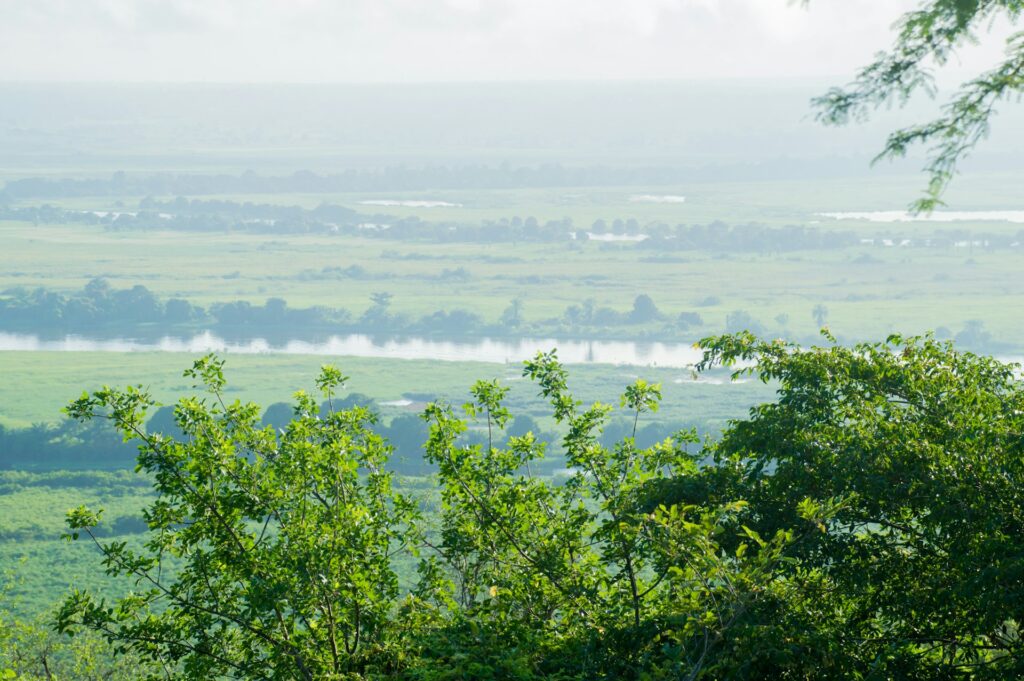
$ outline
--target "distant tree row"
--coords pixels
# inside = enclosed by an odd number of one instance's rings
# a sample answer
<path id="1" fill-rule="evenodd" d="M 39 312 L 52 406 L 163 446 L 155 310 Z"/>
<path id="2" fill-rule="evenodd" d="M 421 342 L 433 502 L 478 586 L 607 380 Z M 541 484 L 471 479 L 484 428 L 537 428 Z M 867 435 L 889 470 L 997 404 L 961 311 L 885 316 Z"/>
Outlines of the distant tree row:
<path id="1" fill-rule="evenodd" d="M 658 251 L 773 252 L 864 247 L 965 248 L 983 250 L 1017 249 L 1024 243 L 1024 229 L 1015 233 L 979 233 L 961 229 L 945 229 L 909 236 L 893 231 L 862 238 L 853 230 L 826 230 L 794 224 L 775 227 L 754 223 L 730 225 L 718 220 L 705 224 L 670 224 L 658 221 L 642 224 L 634 218 L 594 221 L 588 229 L 575 225 L 571 218 L 542 221 L 529 215 L 470 223 L 453 220 L 428 221 L 416 216 L 398 217 L 386 214 L 363 214 L 343 206 L 323 204 L 312 209 L 271 204 L 178 198 L 162 202 L 151 197 L 141 200 L 137 210 L 99 211 L 72 210 L 48 205 L 29 207 L 0 207 L 0 219 L 45 224 L 89 224 L 116 230 L 166 230 L 208 232 L 237 231 L 272 234 L 338 234 L 397 241 L 488 243 L 622 241 L 635 248 Z"/>
<path id="2" fill-rule="evenodd" d="M 204 309 L 180 298 L 161 299 L 142 284 L 123 289 L 113 289 L 105 279 L 97 278 L 87 283 L 79 293 L 67 295 L 43 288 L 26 289 L 20 288 L 8 289 L 0 299 L 0 328 L 27 330 L 91 328 L 97 325 L 126 325 L 163 323 L 167 325 L 190 324 L 207 320 L 209 316 Z"/>
<path id="3" fill-rule="evenodd" d="M 613 327 L 671 322 L 645 293 L 637 296 L 631 310 L 621 312 L 607 307 L 596 307 L 592 300 L 568 307 L 562 317 L 527 323 L 523 316 L 523 301 L 516 298 L 495 322 L 487 322 L 479 314 L 462 309 L 436 310 L 416 318 L 391 309 L 392 294 L 382 291 L 371 294 L 371 306 L 358 316 L 343 308 L 314 307 L 292 308 L 281 298 L 269 298 L 261 305 L 242 300 L 212 304 L 207 309 L 180 298 L 162 299 L 142 284 L 123 289 L 113 289 L 105 279 L 97 278 L 87 283 L 81 291 L 69 295 L 43 288 L 14 288 L 6 290 L 0 298 L 0 329 L 25 332 L 70 331 L 84 332 L 136 330 L 141 326 L 160 333 L 183 328 L 210 328 L 229 337 L 263 335 L 273 340 L 302 338 L 318 333 L 367 333 L 412 334 L 453 338 L 488 335 L 521 335 L 525 333 L 548 333 L 599 332 Z M 684 328 L 703 325 L 702 317 L 694 313 L 683 313 L 678 322 Z M 457 269 L 443 271 L 441 277 L 456 280 L 468 275 L 465 270 Z"/>
<path id="4" fill-rule="evenodd" d="M 271 204 L 178 198 L 162 202 L 151 197 L 141 200 L 137 210 L 95 211 L 72 210 L 48 205 L 29 207 L 0 207 L 0 219 L 41 224 L 88 224 L 115 230 L 162 230 L 204 232 L 236 231 L 267 234 L 336 234 L 405 242 L 466 243 L 487 243 L 619 241 L 617 245 L 655 251 L 772 252 L 859 248 L 959 248 L 983 250 L 1019 249 L 1024 243 L 1024 231 L 995 233 L 980 232 L 963 229 L 938 229 L 928 234 L 915 233 L 907 235 L 892 229 L 864 239 L 852 230 L 823 229 L 796 224 L 775 227 L 756 223 L 730 225 L 719 220 L 706 224 L 669 224 L 659 220 L 642 224 L 636 219 L 595 220 L 588 228 L 577 225 L 569 218 L 542 221 L 530 215 L 471 223 L 454 220 L 426 220 L 417 216 L 399 217 L 387 214 L 364 214 L 343 206 L 323 204 L 311 209 Z"/>
<path id="5" fill-rule="evenodd" d="M 163 300 L 142 284 L 116 290 L 103 278 L 89 281 L 80 292 L 68 295 L 43 288 L 11 288 L 0 294 L 0 329 L 17 332 L 36 333 L 50 332 L 164 334 L 176 331 L 210 329 L 230 340 L 263 337 L 272 342 L 307 339 L 327 333 L 362 333 L 429 336 L 454 339 L 490 336 L 519 337 L 538 335 L 598 338 L 668 338 L 679 340 L 679 334 L 714 331 L 791 334 L 789 314 L 781 313 L 767 321 L 742 308 L 726 312 L 723 326 L 710 323 L 699 311 L 689 310 L 670 315 L 663 312 L 648 294 L 638 294 L 629 309 L 621 310 L 599 305 L 593 298 L 568 305 L 558 317 L 527 320 L 524 313 L 526 304 L 522 298 L 513 299 L 495 321 L 486 321 L 481 315 L 464 309 L 438 310 L 415 317 L 392 309 L 393 295 L 383 290 L 371 294 L 371 305 L 359 316 L 345 309 L 320 306 L 291 308 L 283 298 L 268 298 L 262 305 L 243 300 L 215 303 L 206 308 L 176 297 Z M 940 326 L 935 337 L 977 350 L 1000 353 L 1009 346 L 993 337 L 980 320 L 968 320 L 959 332 Z M 808 313 L 816 328 L 825 327 L 830 313 L 826 306 L 818 302 Z M 714 295 L 691 301 L 694 308 L 722 307 L 722 301 Z M 446 269 L 437 276 L 455 281 L 470 276 L 463 268 Z M 366 278 L 354 266 L 333 274 L 343 277 Z"/>
<path id="6" fill-rule="evenodd" d="M 0 425 L 0 470 L 32 470 L 36 471 L 118 469 L 134 468 L 137 449 L 127 443 L 104 421 L 82 423 L 66 419 L 55 423 L 42 423 L 23 428 L 6 428 Z M 435 472 L 436 468 L 425 459 L 423 447 L 428 435 L 428 425 L 418 414 L 406 413 L 384 420 L 378 416 L 372 429 L 387 440 L 394 449 L 388 468 L 402 475 L 423 475 Z M 521 413 L 509 425 L 506 436 L 520 437 L 530 432 L 550 444 L 553 453 L 557 453 L 559 436 L 555 431 L 544 430 L 534 418 Z M 155 409 L 145 422 L 145 431 L 175 437 L 182 436 L 175 418 L 175 406 L 163 406 Z M 294 417 L 294 404 L 279 402 L 268 406 L 262 414 L 261 424 L 278 430 L 286 429 Z M 679 428 L 660 421 L 645 423 L 635 434 L 639 446 L 648 447 L 667 438 Z M 360 393 L 334 399 L 333 409 L 365 408 L 379 415 L 379 406 L 374 399 Z M 609 447 L 630 432 L 632 424 L 623 419 L 610 422 L 600 439 Z M 469 446 L 486 442 L 486 432 L 470 429 L 462 437 Z M 324 402 L 320 407 L 321 418 L 327 418 L 333 406 Z M 557 458 L 547 467 L 553 470 L 562 465 Z M 708 426 L 700 424 L 700 432 L 710 432 Z"/>
<path id="7" fill-rule="evenodd" d="M 33 469 L 38 470 L 131 468 L 134 464 L 137 451 L 135 447 L 125 443 L 115 431 L 102 422 L 83 424 L 70 420 L 64 420 L 55 424 L 36 424 L 28 428 L 12 429 L 0 426 L 0 469 Z"/>
<path id="8" fill-rule="evenodd" d="M 82 224 L 100 226 L 113 230 L 164 230 L 213 233 L 232 231 L 275 234 L 329 233 L 337 232 L 354 233 L 367 218 L 349 209 L 340 206 L 324 205 L 312 210 L 291 206 L 213 201 L 208 204 L 195 200 L 178 199 L 167 203 L 167 209 L 151 209 L 103 211 L 89 211 L 73 210 L 48 205 L 16 208 L 0 206 L 0 220 L 30 222 L 34 224 Z M 146 199 L 141 204 L 152 205 Z"/>
<path id="9" fill-rule="evenodd" d="M 854 231 L 823 230 L 797 225 L 770 227 L 759 224 L 743 224 L 730 226 L 721 221 L 715 221 L 707 225 L 677 225 L 673 227 L 663 223 L 646 226 L 645 231 L 649 238 L 639 243 L 638 248 L 660 251 L 669 250 L 696 250 L 764 252 L 850 248 L 859 244 L 859 239 Z"/>

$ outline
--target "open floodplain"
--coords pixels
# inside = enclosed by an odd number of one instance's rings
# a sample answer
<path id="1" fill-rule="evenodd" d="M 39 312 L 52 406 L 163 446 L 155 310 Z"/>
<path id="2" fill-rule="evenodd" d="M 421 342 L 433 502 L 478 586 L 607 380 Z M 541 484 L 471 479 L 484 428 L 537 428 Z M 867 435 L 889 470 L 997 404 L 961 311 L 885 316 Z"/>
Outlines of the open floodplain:
<path id="1" fill-rule="evenodd" d="M 481 220 L 569 219 L 578 228 L 590 228 L 594 220 L 632 222 L 636 235 L 672 233 L 678 226 L 723 224 L 729 228 L 795 229 L 845 236 L 843 246 L 807 248 L 778 239 L 732 239 L 728 246 L 677 248 L 669 242 L 618 242 L 572 239 L 540 243 L 508 237 L 497 242 L 440 242 L 433 237 L 393 239 L 382 235 L 265 233 L 237 230 L 196 231 L 119 229 L 108 225 L 0 222 L 0 237 L 5 245 L 0 291 L 41 287 L 64 294 L 79 290 L 93 278 L 105 278 L 115 289 L 142 285 L 160 297 L 178 297 L 198 305 L 243 301 L 260 306 L 269 298 L 283 298 L 291 308 L 318 306 L 344 309 L 357 318 L 371 307 L 374 292 L 388 292 L 391 312 L 416 317 L 439 310 L 465 310 L 492 324 L 514 300 L 520 301 L 523 322 L 516 335 L 544 335 L 545 321 L 562 320 L 571 335 L 583 335 L 566 320 L 568 308 L 589 304 L 627 313 L 638 295 L 650 296 L 662 317 L 628 328 L 603 327 L 600 335 L 687 342 L 727 329 L 729 314 L 747 313 L 763 332 L 800 338 L 814 337 L 819 321 L 811 312 L 818 304 L 827 308 L 826 324 L 842 338 L 877 338 L 893 332 L 915 333 L 933 329 L 955 335 L 971 320 L 979 320 L 1001 350 L 1022 336 L 1019 305 L 1024 295 L 1024 279 L 1016 275 L 1023 252 L 1020 224 L 1004 220 L 879 222 L 867 215 L 854 219 L 828 218 L 822 212 L 852 212 L 850 194 L 876 195 L 874 182 L 850 182 L 844 188 L 829 180 L 817 191 L 798 196 L 796 188 L 705 184 L 685 188 L 688 201 L 680 204 L 631 204 L 635 188 L 558 190 L 588 196 L 589 207 L 580 214 L 576 205 L 556 205 L 550 191 L 525 192 L 492 206 L 494 192 L 448 196 L 481 207 L 437 217 L 427 209 L 407 208 L 429 223 L 477 224 Z M 290 205 L 331 203 L 345 197 L 276 195 L 232 198 Z M 971 205 L 981 211 L 1008 210 L 1009 190 L 1000 197 L 982 193 Z M 138 204 L 136 197 L 90 199 L 95 210 Z M 664 323 L 693 312 L 700 320 L 679 330 Z M 876 197 L 868 209 L 902 210 L 895 193 L 885 206 Z M 720 197 L 714 208 L 700 207 L 701 196 Z M 382 222 L 403 217 L 391 215 L 367 218 Z"/>
<path id="2" fill-rule="evenodd" d="M 260 1 L 0 2 L 0 681 L 268 680 L 449 681 L 456 679 L 674 681 L 720 679 L 1024 679 L 1024 579 L 1024 171 L 1024 2 L 704 0 L 435 2 Z"/>
<path id="3" fill-rule="evenodd" d="M 143 526 L 140 510 L 154 499 L 147 479 L 129 470 L 98 470 L 86 460 L 78 470 L 51 470 L 54 465 L 43 457 L 23 462 L 18 471 L 0 471 L 0 513 L 4 519 L 0 540 L 0 574 L 12 575 L 7 605 L 18 615 L 31 616 L 44 612 L 69 588 L 86 586 L 111 595 L 99 570 L 100 558 L 89 545 L 62 541 L 64 512 L 81 504 L 106 507 L 107 537 L 138 544 Z M 435 399 L 460 404 L 470 399 L 468 387 L 478 379 L 498 379 L 511 388 L 508 404 L 514 414 L 529 416 L 544 430 L 554 430 L 549 408 L 537 397 L 537 387 L 522 377 L 519 365 L 283 355 L 228 355 L 225 370 L 229 382 L 226 397 L 259 403 L 263 409 L 272 404 L 291 401 L 294 390 L 314 391 L 313 379 L 324 361 L 333 361 L 350 377 L 348 394 L 358 393 L 372 399 L 384 422 L 421 412 L 426 400 Z M 60 408 L 87 389 L 141 384 L 163 405 L 197 392 L 182 374 L 196 355 L 171 353 L 124 353 L 0 352 L 0 401 L 4 409 L 2 425 L 14 429 L 60 418 Z M 703 433 L 723 427 L 727 419 L 742 415 L 751 405 L 770 399 L 774 389 L 755 381 L 730 382 L 726 373 L 696 379 L 688 370 L 600 365 L 571 366 L 571 386 L 581 400 L 617 403 L 617 395 L 638 376 L 663 383 L 664 407 L 640 425 L 655 423 L 665 429 L 699 426 Z M 398 485 L 423 498 L 432 499 L 430 479 L 418 476 L 401 476 Z M 405 575 L 412 579 L 411 565 Z"/>
<path id="4" fill-rule="evenodd" d="M 475 381 L 496 379 L 509 387 L 508 408 L 550 445 L 544 476 L 565 473 L 550 407 L 523 373 L 524 348 L 561 351 L 576 399 L 616 406 L 623 389 L 639 377 L 661 385 L 661 409 L 643 416 L 636 432 L 646 446 L 690 427 L 709 438 L 774 395 L 776 386 L 745 377 L 733 382 L 727 370 L 694 373 L 700 338 L 743 330 L 804 343 L 825 343 L 818 330 L 825 325 L 842 343 L 925 332 L 1004 357 L 1024 356 L 1024 226 L 1017 222 L 1019 175 L 992 169 L 962 177 L 946 198 L 958 213 L 906 221 L 902 213 L 921 187 L 921 176 L 895 168 L 868 177 L 864 158 L 829 160 L 811 144 L 789 159 L 790 132 L 753 161 L 743 137 L 774 140 L 774 128 L 733 105 L 741 123 L 702 109 L 701 97 L 683 98 L 697 117 L 692 136 L 733 142 L 690 156 L 669 115 L 638 113 L 637 133 L 615 138 L 593 129 L 578 137 L 575 109 L 562 129 L 534 136 L 496 115 L 514 105 L 502 100 L 489 130 L 466 129 L 466 139 L 410 141 L 409 125 L 358 113 L 339 131 L 310 112 L 306 132 L 260 144 L 230 127 L 191 122 L 180 148 L 165 128 L 132 127 L 162 110 L 142 105 L 167 95 L 137 92 L 132 105 L 146 110 L 119 117 L 97 114 L 112 98 L 79 107 L 91 127 L 81 136 L 63 111 L 36 117 L 28 90 L 7 97 L 34 126 L 54 126 L 35 143 L 0 124 L 0 129 L 0 321 L 0 469 L 0 592 L 0 609 L 42 618 L 71 587 L 111 592 L 93 547 L 61 540 L 66 510 L 84 504 L 106 507 L 105 536 L 138 545 L 143 537 L 142 507 L 153 501 L 150 480 L 131 471 L 133 449 L 123 447 L 115 458 L 84 446 L 96 434 L 67 426 L 61 409 L 84 392 L 110 386 L 142 385 L 164 408 L 197 391 L 182 373 L 206 350 L 223 346 L 228 399 L 258 403 L 267 423 L 275 427 L 297 390 L 311 391 L 320 366 L 335 363 L 349 379 L 341 398 L 371 406 L 395 444 L 401 485 L 436 510 L 435 485 L 421 455 L 426 426 L 419 417 L 430 401 L 464 404 Z M 607 431 L 610 444 L 631 433 L 628 416 L 618 408 Z M 413 571 L 402 566 L 403 588 Z M 802 99 L 791 117 L 804 116 Z"/>
<path id="5" fill-rule="evenodd" d="M 912 181 L 901 179 L 890 193 L 877 182 L 822 182 L 816 192 L 779 182 L 638 188 L 419 192 L 204 196 L 200 199 L 305 207 L 331 203 L 366 212 L 366 201 L 394 197 L 417 205 L 373 205 L 379 223 L 414 216 L 429 222 L 469 223 L 534 218 L 540 222 L 569 218 L 576 227 L 633 220 L 632 235 L 656 235 L 667 226 L 720 223 L 854 233 L 855 240 L 837 248 L 794 248 L 778 243 L 734 247 L 651 248 L 639 240 L 621 242 L 574 239 L 540 243 L 510 239 L 487 243 L 441 242 L 431 238 L 389 239 L 377 234 L 255 233 L 241 229 L 201 231 L 122 229 L 110 224 L 0 221 L 0 239 L 4 244 L 0 289 L 7 296 L 38 289 L 69 296 L 99 277 L 116 290 L 141 285 L 161 299 L 180 298 L 203 308 L 240 300 L 259 307 L 269 298 L 282 298 L 290 308 L 324 307 L 347 310 L 355 321 L 366 315 L 375 293 L 387 292 L 391 313 L 415 318 L 439 310 L 464 310 L 494 324 L 514 301 L 519 301 L 519 336 L 542 335 L 554 327 L 575 344 L 592 335 L 611 340 L 690 344 L 702 337 L 753 324 L 765 334 L 816 342 L 819 321 L 845 339 L 878 338 L 893 332 L 915 333 L 933 330 L 950 337 L 981 326 L 978 340 L 1005 354 L 1016 354 L 1023 334 L 1024 278 L 1018 276 L 1024 253 L 1014 240 L 1021 226 L 1009 221 L 880 222 L 866 214 L 838 220 L 819 213 L 901 209 Z M 111 514 L 113 531 L 134 542 L 149 489 L 126 471 L 52 472 L 44 457 L 21 466 L 29 471 L 3 473 L 0 500 L 6 521 L 0 570 L 17 571 L 12 600 L 19 613 L 40 613 L 70 585 L 96 584 L 96 557 L 86 546 L 61 542 L 62 512 L 76 504 L 102 501 Z M 261 354 L 226 353 L 230 397 L 267 405 L 289 401 L 294 390 L 309 389 L 320 364 L 335 363 L 351 378 L 348 389 L 374 400 L 384 422 L 417 413 L 431 398 L 461 404 L 474 380 L 496 378 L 512 386 L 510 406 L 545 428 L 554 427 L 534 387 L 522 379 L 521 363 L 281 354 L 269 346 Z M 0 352 L 0 424 L 10 429 L 60 421 L 62 407 L 83 392 L 105 385 L 143 384 L 164 405 L 193 392 L 191 382 L 181 376 L 198 352 Z M 754 382 L 731 383 L 725 373 L 698 377 L 683 367 L 627 366 L 615 360 L 607 365 L 571 365 L 572 385 L 581 400 L 614 402 L 624 386 L 638 376 L 663 384 L 664 404 L 651 420 L 712 433 L 772 395 L 773 387 Z M 573 307 L 607 308 L 626 315 L 640 294 L 651 297 L 658 314 L 647 321 L 594 328 L 567 319 Z M 143 196 L 98 196 L 51 200 L 63 209 L 101 212 L 134 210 Z M 1007 210 L 1003 192 L 974 193 L 972 209 Z M 1011 246 L 990 247 L 970 235 L 1007 237 Z M 310 331 L 285 329 L 280 339 L 308 342 Z M 100 327 L 91 330 L 94 338 L 119 337 L 125 330 Z M 954 229 L 959 236 L 940 246 L 924 241 Z M 686 196 L 686 201 L 630 200 L 637 196 Z M 209 330 L 187 325 L 170 333 L 183 337 Z M 142 337 L 161 332 L 156 325 L 134 327 Z M 59 339 L 67 329 L 57 326 L 46 333 Z M 253 339 L 233 328 L 240 343 Z M 870 204 L 857 203 L 857 195 L 873 197 Z M 987 188 L 1005 180 L 994 175 Z M 422 205 L 434 200 L 457 205 Z M 481 342 L 471 334 L 462 342 Z"/>

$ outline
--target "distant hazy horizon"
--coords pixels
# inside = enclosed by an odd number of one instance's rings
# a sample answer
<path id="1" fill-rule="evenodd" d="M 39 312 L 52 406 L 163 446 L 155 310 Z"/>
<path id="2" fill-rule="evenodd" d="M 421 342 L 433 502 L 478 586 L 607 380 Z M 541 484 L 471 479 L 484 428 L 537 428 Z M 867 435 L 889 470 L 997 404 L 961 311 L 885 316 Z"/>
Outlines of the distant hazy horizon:
<path id="1" fill-rule="evenodd" d="M 869 124 L 835 128 L 816 123 L 809 100 L 829 86 L 826 79 L 688 81 L 684 80 L 365 84 L 106 84 L 0 83 L 0 176 L 89 174 L 90 169 L 137 171 L 197 171 L 282 173 L 407 165 L 531 165 L 556 163 L 576 166 L 716 168 L 719 178 L 734 172 L 736 179 L 772 176 L 787 179 L 888 174 L 893 172 L 918 173 L 920 156 L 871 168 L 870 161 L 891 128 L 928 115 L 935 102 L 919 101 L 906 110 L 883 111 Z M 994 123 L 992 139 L 980 146 L 971 163 L 989 170 L 1014 169 L 1024 146 L 1024 109 L 1009 102 Z"/>
<path id="2" fill-rule="evenodd" d="M 845 79 L 891 41 L 891 25 L 902 13 L 917 6 L 915 0 L 814 0 L 806 8 L 788 0 L 429 0 L 271 0 L 257 4 L 233 0 L 8 0 L 0 3 L 0 82 L 342 82 L 463 82 L 585 79 L 688 78 L 767 78 L 824 76 Z M 1007 27 L 996 24 L 980 46 L 963 51 L 948 68 L 964 74 L 1000 54 Z"/>

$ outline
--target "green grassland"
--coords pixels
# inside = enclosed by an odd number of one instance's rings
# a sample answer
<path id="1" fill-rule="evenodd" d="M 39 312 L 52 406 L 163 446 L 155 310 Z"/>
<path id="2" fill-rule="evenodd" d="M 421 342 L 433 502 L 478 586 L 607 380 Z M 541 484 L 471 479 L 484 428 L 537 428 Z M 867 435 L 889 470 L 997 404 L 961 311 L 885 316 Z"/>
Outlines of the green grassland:
<path id="1" fill-rule="evenodd" d="M 72 588 L 97 588 L 106 593 L 110 585 L 102 571 L 98 551 L 86 542 L 69 543 L 62 539 L 65 512 L 80 505 L 104 508 L 104 518 L 110 527 L 124 527 L 114 524 L 126 518 L 137 519 L 143 506 L 153 499 L 151 488 L 144 477 L 127 471 L 113 472 L 52 473 L 0 472 L 0 517 L 4 518 L 0 530 L 0 577 L 11 580 L 5 605 L 18 614 L 35 615 L 53 605 L 58 598 Z M 111 529 L 104 534 L 136 542 L 138 534 L 115 535 Z"/>
<path id="2" fill-rule="evenodd" d="M 282 297 L 293 307 L 316 305 L 346 308 L 358 317 L 370 304 L 370 293 L 383 290 L 393 294 L 392 310 L 418 317 L 438 309 L 466 309 L 493 323 L 513 298 L 521 297 L 526 324 L 561 316 L 566 307 L 591 298 L 597 305 L 628 312 L 636 295 L 648 294 L 669 319 L 685 311 L 699 311 L 706 325 L 683 338 L 659 328 L 648 330 L 664 339 L 691 342 L 701 335 L 723 331 L 727 314 L 746 309 L 771 333 L 806 338 L 817 330 L 811 311 L 817 303 L 828 306 L 828 325 L 844 337 L 877 338 L 893 331 L 916 332 L 943 327 L 955 332 L 969 319 L 981 319 L 995 338 L 1016 346 L 1024 335 L 1019 310 L 1024 294 L 1020 251 L 878 247 L 776 254 L 685 252 L 662 253 L 625 244 L 458 244 L 408 243 L 342 236 L 270 236 L 234 233 L 222 234 L 109 232 L 97 227 L 0 223 L 0 238 L 6 250 L 0 288 L 42 286 L 62 291 L 78 290 L 93 277 L 107 277 L 116 288 L 142 283 L 161 296 L 179 296 L 199 304 L 243 300 L 260 303 L 271 297 Z M 346 268 L 355 264 L 366 271 L 364 279 L 336 279 L 322 274 L 325 268 Z M 469 274 L 465 280 L 446 280 L 443 272 L 461 267 Z M 638 333 L 646 330 L 612 328 L 611 334 Z M 784 325 L 773 321 L 782 314 L 789 316 Z M 713 296 L 710 306 L 698 306 Z"/>
<path id="3" fill-rule="evenodd" d="M 127 471 L 98 471 L 37 473 L 0 471 L 0 515 L 4 520 L 0 527 L 0 612 L 7 610 L 17 617 L 31 618 L 48 612 L 72 589 L 85 589 L 102 596 L 123 595 L 131 586 L 129 580 L 115 580 L 104 575 L 100 552 L 89 538 L 69 542 L 65 537 L 65 512 L 82 505 L 104 511 L 96 533 L 100 541 L 124 541 L 134 548 L 140 548 L 145 538 L 142 510 L 156 499 L 146 475 Z M 399 478 L 398 483 L 404 493 L 419 500 L 432 495 L 432 485 L 427 478 Z M 406 589 L 416 580 L 414 559 L 404 557 L 397 566 Z M 173 569 L 174 561 L 167 561 L 165 569 Z"/>
<path id="4" fill-rule="evenodd" d="M 746 310 L 765 333 L 811 341 L 818 336 L 812 309 L 820 303 L 828 308 L 827 324 L 841 339 L 880 338 L 891 332 L 917 333 L 940 328 L 954 334 L 975 318 L 1011 355 L 1024 346 L 1024 323 L 1018 313 L 1024 298 L 1020 250 L 862 246 L 854 248 L 776 253 L 661 252 L 629 244 L 592 242 L 489 244 L 413 242 L 331 235 L 114 231 L 94 226 L 0 222 L 0 289 L 41 286 L 64 292 L 77 290 L 94 277 L 106 277 L 115 288 L 143 284 L 162 297 L 179 296 L 201 305 L 243 299 L 259 305 L 269 297 L 283 297 L 291 307 L 318 305 L 348 309 L 356 317 L 369 307 L 372 292 L 393 293 L 391 310 L 416 318 L 439 309 L 466 309 L 493 323 L 514 298 L 523 300 L 523 334 L 541 333 L 540 321 L 562 317 L 566 307 L 592 299 L 595 306 L 628 311 L 637 295 L 651 295 L 665 320 L 644 326 L 609 327 L 604 334 L 690 342 L 725 330 L 728 314 Z M 899 210 L 920 187 L 919 175 L 843 180 L 701 183 L 686 187 L 622 187 L 358 194 L 294 194 L 231 196 L 223 198 L 309 207 L 327 201 L 367 210 L 359 201 L 375 198 L 435 199 L 464 204 L 462 208 L 379 208 L 390 213 L 470 222 L 531 214 L 541 220 L 568 217 L 583 226 L 598 218 L 694 224 L 720 219 L 728 223 L 802 224 L 823 229 L 853 230 L 867 237 L 911 236 L 948 228 L 1017 234 L 1021 225 L 994 222 L 882 224 L 821 218 L 818 211 Z M 188 387 L 179 376 L 189 357 L 155 354 L 0 353 L 0 424 L 19 425 L 54 419 L 60 406 L 82 389 L 105 383 L 148 383 L 162 400 L 172 400 Z M 475 378 L 518 374 L 518 368 L 488 365 L 337 358 L 353 377 L 352 389 L 385 401 L 413 391 L 461 397 Z M 237 356 L 229 362 L 239 393 L 264 404 L 287 399 L 293 390 L 308 385 L 323 357 Z M 947 200 L 957 210 L 1011 209 L 1017 185 L 1014 175 L 967 175 L 955 185 Z M 677 403 L 667 395 L 666 414 L 718 418 L 733 411 L 717 406 L 726 390 L 694 383 Z M 618 394 L 626 370 L 579 366 L 573 374 L 601 400 Z M 54 202 L 82 209 L 108 210 L 136 204 L 139 197 L 85 197 Z M 629 200 L 634 194 L 685 194 L 686 204 L 639 203 Z M 680 312 L 699 312 L 704 323 L 681 332 L 673 321 Z M 325 268 L 362 267 L 360 278 L 335 278 Z M 652 371 L 668 385 L 682 372 Z M 461 280 L 443 276 L 460 267 L 469 275 Z"/>
<path id="5" fill-rule="evenodd" d="M 476 380 L 497 378 L 510 387 L 509 403 L 514 412 L 542 418 L 551 411 L 537 397 L 537 388 L 521 376 L 521 366 L 483 363 L 287 355 L 225 355 L 229 397 L 266 406 L 275 402 L 290 401 L 296 390 L 314 391 L 314 379 L 321 364 L 336 363 L 350 379 L 346 388 L 381 401 L 399 400 L 403 395 L 432 396 L 459 404 L 469 399 L 469 388 Z M 196 394 L 192 380 L 182 377 L 182 371 L 190 366 L 196 356 L 173 353 L 104 353 L 0 352 L 0 424 L 15 427 L 59 419 L 61 408 L 84 391 L 106 386 L 144 385 L 160 403 L 170 404 L 182 396 Z M 615 403 L 625 387 L 638 377 L 663 384 L 664 404 L 655 419 L 666 422 L 724 424 L 725 419 L 743 416 L 750 405 L 770 399 L 773 389 L 756 382 L 728 384 L 720 375 L 714 381 L 694 381 L 689 371 L 649 367 L 615 367 L 604 365 L 570 366 L 570 384 L 582 400 Z M 382 407 L 384 417 L 420 410 L 422 401 L 406 407 Z"/>

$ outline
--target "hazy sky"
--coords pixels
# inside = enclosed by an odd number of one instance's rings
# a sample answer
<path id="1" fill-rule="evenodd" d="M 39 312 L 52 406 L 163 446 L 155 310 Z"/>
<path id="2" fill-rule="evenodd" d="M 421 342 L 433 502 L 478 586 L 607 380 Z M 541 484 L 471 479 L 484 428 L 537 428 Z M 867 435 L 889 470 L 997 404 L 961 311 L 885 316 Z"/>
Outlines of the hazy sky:
<path id="1" fill-rule="evenodd" d="M 890 42 L 889 28 L 899 13 L 919 4 L 912 0 L 814 0 L 806 10 L 787 0 L 0 0 L 0 80 L 121 81 L 240 81 L 251 82 L 438 81 L 595 78 L 676 78 L 845 76 Z M 967 66 L 997 55 L 998 41 L 988 41 L 977 59 L 968 55 Z"/>

